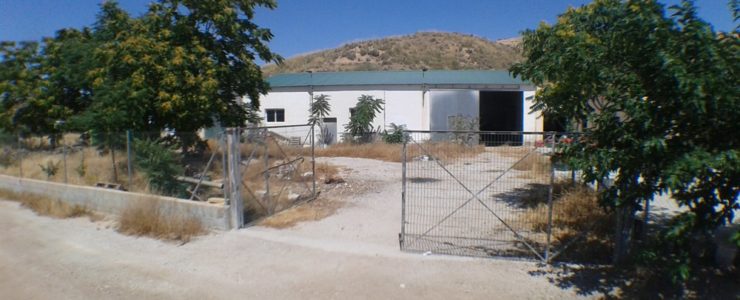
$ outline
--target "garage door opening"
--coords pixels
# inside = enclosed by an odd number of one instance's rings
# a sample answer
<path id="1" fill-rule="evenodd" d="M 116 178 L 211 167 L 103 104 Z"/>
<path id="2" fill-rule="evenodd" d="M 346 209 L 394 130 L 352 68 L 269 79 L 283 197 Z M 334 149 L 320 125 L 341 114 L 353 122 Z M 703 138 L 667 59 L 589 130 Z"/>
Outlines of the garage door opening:
<path id="1" fill-rule="evenodd" d="M 518 132 L 523 130 L 523 93 L 519 91 L 514 92 L 510 91 L 481 91 L 479 99 L 480 127 L 480 131 L 501 131 Z M 522 144 L 522 138 L 521 134 L 512 134 L 503 136 L 499 135 L 496 141 L 487 141 L 483 136 L 480 141 L 484 141 L 488 146 L 499 145 L 503 143 L 518 145 Z"/>

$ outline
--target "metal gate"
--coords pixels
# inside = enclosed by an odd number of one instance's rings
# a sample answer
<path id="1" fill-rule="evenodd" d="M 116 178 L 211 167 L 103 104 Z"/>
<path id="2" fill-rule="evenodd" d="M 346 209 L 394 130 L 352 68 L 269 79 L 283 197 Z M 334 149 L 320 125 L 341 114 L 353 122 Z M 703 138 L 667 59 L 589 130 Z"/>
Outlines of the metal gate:
<path id="1" fill-rule="evenodd" d="M 245 221 L 248 223 L 266 216 L 271 216 L 300 202 L 313 200 L 316 196 L 316 184 L 314 152 L 312 135 L 313 129 L 311 125 L 289 125 L 287 126 L 255 127 L 244 129 L 239 147 L 240 156 L 239 163 L 241 177 L 240 182 L 242 190 L 241 195 L 244 205 Z"/>
<path id="2" fill-rule="evenodd" d="M 535 132 L 496 132 L 408 131 L 403 148 L 402 219 L 400 242 L 402 250 L 429 253 L 471 256 L 531 258 L 547 262 L 584 235 L 571 235 L 553 245 L 553 186 L 557 176 L 551 158 L 556 148 L 556 140 L 562 140 L 563 134 Z M 558 253 L 550 252 L 557 247 Z M 571 172 L 568 177 L 576 178 Z"/>

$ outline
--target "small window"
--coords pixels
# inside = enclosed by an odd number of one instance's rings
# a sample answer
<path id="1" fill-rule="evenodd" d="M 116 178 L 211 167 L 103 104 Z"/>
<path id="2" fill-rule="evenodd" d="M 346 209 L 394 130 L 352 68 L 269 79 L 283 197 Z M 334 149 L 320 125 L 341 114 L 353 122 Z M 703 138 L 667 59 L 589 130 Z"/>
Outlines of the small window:
<path id="1" fill-rule="evenodd" d="M 356 108 L 349 108 L 350 116 L 351 117 L 353 117 L 354 116 L 356 112 Z"/>
<path id="2" fill-rule="evenodd" d="M 284 109 L 266 109 L 266 116 L 267 122 L 284 122 L 285 120 L 285 113 Z"/>

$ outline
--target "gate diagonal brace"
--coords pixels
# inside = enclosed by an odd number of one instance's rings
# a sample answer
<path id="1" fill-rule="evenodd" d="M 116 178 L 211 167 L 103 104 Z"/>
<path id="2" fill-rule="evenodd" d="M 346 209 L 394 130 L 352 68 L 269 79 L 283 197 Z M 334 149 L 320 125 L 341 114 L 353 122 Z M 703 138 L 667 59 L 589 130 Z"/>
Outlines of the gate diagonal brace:
<path id="1" fill-rule="evenodd" d="M 471 190 L 453 174 L 438 161 L 440 160 L 434 160 L 440 168 L 441 168 L 462 187 L 473 196 L 470 198 L 447 215 L 433 226 L 420 235 L 417 239 L 421 239 L 448 219 L 464 207 L 474 200 L 476 200 L 484 207 L 509 230 L 532 252 L 541 260 L 545 261 L 544 257 L 541 256 L 538 251 L 535 250 L 526 239 L 517 232 L 487 205 L 479 197 L 480 194 L 491 186 L 512 169 L 516 165 L 533 153 L 535 151 L 530 151 L 516 162 L 513 164 L 488 184 L 476 193 Z M 431 153 L 415 140 L 411 139 L 426 155 L 432 155 Z"/>

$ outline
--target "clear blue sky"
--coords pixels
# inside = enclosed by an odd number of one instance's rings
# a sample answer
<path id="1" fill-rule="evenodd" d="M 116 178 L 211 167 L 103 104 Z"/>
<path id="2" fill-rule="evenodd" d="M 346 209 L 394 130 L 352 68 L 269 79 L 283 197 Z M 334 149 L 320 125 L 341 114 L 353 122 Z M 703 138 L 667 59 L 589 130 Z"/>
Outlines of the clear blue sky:
<path id="1" fill-rule="evenodd" d="M 286 57 L 318 50 L 332 48 L 348 42 L 397 35 L 411 34 L 420 31 L 440 31 L 472 34 L 493 40 L 517 36 L 524 29 L 536 27 L 540 21 L 554 22 L 556 16 L 570 6 L 578 6 L 591 1 L 579 0 L 399 0 L 278 0 L 278 8 L 273 11 L 261 9 L 256 13 L 256 22 L 262 26 L 272 29 L 276 37 L 270 45 L 273 50 Z M 80 28 L 93 23 L 101 0 L 0 0 L 0 40 L 39 40 L 45 36 L 52 36 L 58 29 L 70 27 Z M 726 0 L 696 0 L 700 16 L 712 24 L 716 30 L 732 30 L 734 25 Z M 119 0 L 121 6 L 134 15 L 139 15 L 146 10 L 146 5 L 152 0 Z M 664 3 L 676 4 L 679 0 L 663 0 Z"/>

